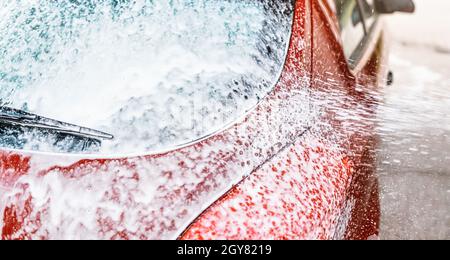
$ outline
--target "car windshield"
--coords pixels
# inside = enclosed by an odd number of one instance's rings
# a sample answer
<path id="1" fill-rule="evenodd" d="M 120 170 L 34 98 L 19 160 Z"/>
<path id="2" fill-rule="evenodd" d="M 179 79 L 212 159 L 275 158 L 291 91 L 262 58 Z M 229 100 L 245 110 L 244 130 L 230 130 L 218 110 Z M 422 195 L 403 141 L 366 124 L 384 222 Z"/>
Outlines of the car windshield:
<path id="1" fill-rule="evenodd" d="M 289 40 L 293 13 L 293 0 L 285 0 L 94 0 L 31 1 L 12 0 L 0 2 L 0 97 L 0 106 L 5 106 L 111 133 L 115 138 L 95 145 L 95 152 L 112 153 L 132 153 L 168 149 L 203 137 L 222 128 L 235 120 L 258 103 L 272 88 L 278 77 L 283 66 Z M 74 152 L 70 149 L 61 149 L 61 144 L 55 145 L 51 133 L 27 129 L 9 136 L 9 130 L 0 129 L 0 147 L 10 147 L 17 135 L 28 135 L 21 139 L 21 149 Z"/>

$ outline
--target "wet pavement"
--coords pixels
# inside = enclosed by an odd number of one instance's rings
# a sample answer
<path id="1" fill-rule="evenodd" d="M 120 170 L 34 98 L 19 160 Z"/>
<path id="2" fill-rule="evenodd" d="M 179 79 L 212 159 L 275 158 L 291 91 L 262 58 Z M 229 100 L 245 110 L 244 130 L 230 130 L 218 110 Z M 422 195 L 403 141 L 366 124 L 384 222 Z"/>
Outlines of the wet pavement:
<path id="1" fill-rule="evenodd" d="M 417 14 L 413 16 L 395 16 L 389 21 L 392 41 L 390 67 L 395 75 L 394 85 L 386 88 L 384 104 L 379 114 L 380 122 L 379 130 L 381 141 L 378 153 L 378 173 L 380 177 L 381 201 L 382 212 L 381 239 L 450 239 L 450 26 L 450 22 L 445 10 L 450 10 L 450 1 L 436 0 L 416 0 Z"/>

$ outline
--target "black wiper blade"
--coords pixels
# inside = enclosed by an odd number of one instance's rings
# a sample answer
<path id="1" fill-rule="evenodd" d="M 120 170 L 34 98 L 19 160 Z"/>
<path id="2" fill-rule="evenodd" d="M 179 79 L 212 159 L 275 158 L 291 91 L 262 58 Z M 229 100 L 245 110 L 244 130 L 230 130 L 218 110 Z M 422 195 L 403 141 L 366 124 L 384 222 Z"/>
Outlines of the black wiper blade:
<path id="1" fill-rule="evenodd" d="M 115 137 L 108 133 L 97 130 L 68 123 L 26 112 L 26 111 L 16 109 L 8 107 L 2 106 L 0 109 L 0 124 L 4 124 L 25 127 L 31 128 L 35 128 L 52 131 L 59 133 L 97 139 L 111 140 Z"/>

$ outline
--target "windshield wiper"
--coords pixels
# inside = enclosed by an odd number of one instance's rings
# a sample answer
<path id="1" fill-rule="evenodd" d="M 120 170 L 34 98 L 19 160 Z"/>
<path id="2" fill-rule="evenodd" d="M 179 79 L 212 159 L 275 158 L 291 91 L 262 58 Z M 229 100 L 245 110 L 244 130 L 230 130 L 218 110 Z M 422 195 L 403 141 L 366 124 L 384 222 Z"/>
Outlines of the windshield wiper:
<path id="1" fill-rule="evenodd" d="M 88 138 L 110 140 L 114 138 L 114 136 L 110 134 L 101 131 L 80 126 L 44 117 L 21 110 L 3 106 L 0 106 L 0 124 L 4 124 L 9 125 L 30 128 L 34 128 L 51 131 L 58 133 Z"/>

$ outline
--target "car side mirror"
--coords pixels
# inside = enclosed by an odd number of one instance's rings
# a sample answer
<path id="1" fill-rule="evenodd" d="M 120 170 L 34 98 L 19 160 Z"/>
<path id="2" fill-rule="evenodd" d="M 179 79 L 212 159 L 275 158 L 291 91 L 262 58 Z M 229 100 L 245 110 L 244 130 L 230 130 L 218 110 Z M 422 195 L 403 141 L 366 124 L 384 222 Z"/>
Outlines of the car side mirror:
<path id="1" fill-rule="evenodd" d="M 381 14 L 391 14 L 397 12 L 410 13 L 414 13 L 415 11 L 415 5 L 413 1 L 414 0 L 375 0 L 374 2 L 376 11 Z"/>

